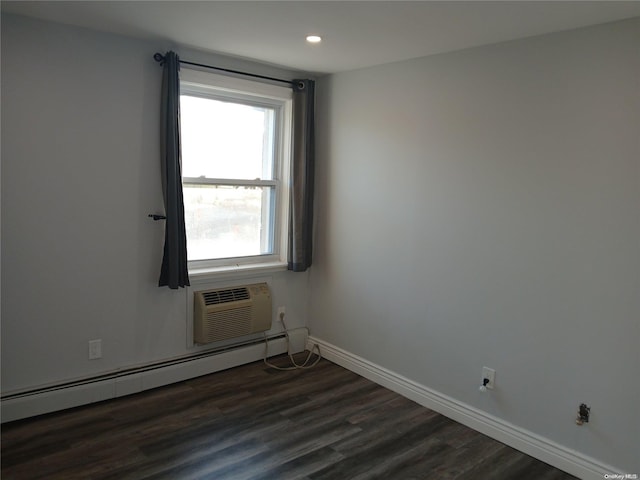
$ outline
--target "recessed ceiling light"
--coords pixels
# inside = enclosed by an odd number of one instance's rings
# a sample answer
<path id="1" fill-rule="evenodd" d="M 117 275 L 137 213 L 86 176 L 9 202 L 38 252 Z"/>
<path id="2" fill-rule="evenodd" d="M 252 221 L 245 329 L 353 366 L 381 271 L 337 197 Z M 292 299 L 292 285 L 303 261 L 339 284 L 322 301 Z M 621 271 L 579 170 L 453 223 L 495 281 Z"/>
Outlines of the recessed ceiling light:
<path id="1" fill-rule="evenodd" d="M 306 38 L 307 42 L 312 43 L 320 43 L 322 40 L 323 39 L 319 36 L 315 35 L 308 35 Z"/>

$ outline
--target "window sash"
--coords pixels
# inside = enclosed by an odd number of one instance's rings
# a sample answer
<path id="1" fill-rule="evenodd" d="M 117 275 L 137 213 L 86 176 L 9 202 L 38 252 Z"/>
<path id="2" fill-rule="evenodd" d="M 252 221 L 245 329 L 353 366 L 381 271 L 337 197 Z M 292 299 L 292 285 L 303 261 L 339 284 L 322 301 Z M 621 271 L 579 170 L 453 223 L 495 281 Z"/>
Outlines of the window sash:
<path id="1" fill-rule="evenodd" d="M 275 246 L 274 237 L 276 233 L 275 214 L 275 187 L 269 186 L 264 187 L 192 184 L 184 188 L 186 202 L 193 207 L 186 211 L 186 221 L 189 261 L 197 262 L 225 258 L 260 257 L 274 254 Z"/>
<path id="2" fill-rule="evenodd" d="M 262 139 L 267 141 L 264 149 L 263 147 L 261 174 L 261 179 L 277 179 L 278 171 L 278 163 L 281 159 L 280 145 L 278 141 L 281 135 L 281 131 L 283 120 L 283 102 L 270 99 L 266 99 L 250 97 L 243 95 L 217 91 L 214 86 L 203 92 L 203 88 L 187 84 L 183 85 L 180 94 L 181 97 L 189 97 L 202 99 L 249 107 L 254 107 L 266 110 L 265 117 L 269 127 L 265 129 L 266 136 Z"/>

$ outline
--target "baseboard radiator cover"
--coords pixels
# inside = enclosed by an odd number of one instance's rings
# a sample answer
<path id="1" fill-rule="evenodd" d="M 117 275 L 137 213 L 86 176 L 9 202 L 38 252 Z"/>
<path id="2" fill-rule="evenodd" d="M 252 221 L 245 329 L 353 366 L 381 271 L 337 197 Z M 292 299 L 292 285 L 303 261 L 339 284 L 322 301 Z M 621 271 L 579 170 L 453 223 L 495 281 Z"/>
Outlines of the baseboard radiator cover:
<path id="1" fill-rule="evenodd" d="M 324 358 L 445 416 L 535 458 L 584 480 L 602 480 L 605 474 L 622 471 L 621 469 L 608 465 L 527 430 L 519 427 L 411 380 L 318 338 L 310 336 L 307 341 L 307 350 L 317 343 L 322 350 Z"/>
<path id="2" fill-rule="evenodd" d="M 263 359 L 265 352 L 265 341 L 260 339 L 173 359 L 124 369 L 92 377 L 42 387 L 3 396 L 0 402 L 1 423 L 22 419 L 132 394 L 231 368 Z M 288 349 L 287 339 L 284 333 L 269 337 L 268 355 L 272 356 L 286 353 Z"/>

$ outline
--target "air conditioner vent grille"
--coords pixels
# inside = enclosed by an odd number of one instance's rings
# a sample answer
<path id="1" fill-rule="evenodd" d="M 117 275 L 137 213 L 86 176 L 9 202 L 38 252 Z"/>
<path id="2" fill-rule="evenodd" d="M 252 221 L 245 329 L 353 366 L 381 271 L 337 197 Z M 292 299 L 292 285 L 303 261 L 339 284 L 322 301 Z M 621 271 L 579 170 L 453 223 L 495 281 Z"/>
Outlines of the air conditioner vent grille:
<path id="1" fill-rule="evenodd" d="M 214 312 L 208 312 L 204 320 L 204 331 L 207 332 L 203 340 L 208 343 L 226 339 L 238 337 L 246 334 L 251 331 L 252 306 L 246 306 Z"/>
<path id="2" fill-rule="evenodd" d="M 193 332 L 195 344 L 205 344 L 239 337 L 269 330 L 271 326 L 272 310 L 271 296 L 267 282 L 194 292 L 194 325 Z"/>
<path id="3" fill-rule="evenodd" d="M 249 300 L 249 293 L 247 287 L 241 287 L 239 288 L 234 288 L 204 292 L 203 295 L 206 306 L 228 303 L 241 300 Z"/>

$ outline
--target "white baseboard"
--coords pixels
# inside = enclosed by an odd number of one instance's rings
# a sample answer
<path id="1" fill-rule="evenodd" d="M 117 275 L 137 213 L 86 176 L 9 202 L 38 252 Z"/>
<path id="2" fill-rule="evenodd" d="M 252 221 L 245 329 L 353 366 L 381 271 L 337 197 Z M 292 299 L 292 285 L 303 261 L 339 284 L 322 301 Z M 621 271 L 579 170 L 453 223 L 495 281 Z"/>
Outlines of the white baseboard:
<path id="1" fill-rule="evenodd" d="M 258 343 L 222 352 L 209 356 L 199 357 L 160 367 L 100 380 L 87 379 L 80 384 L 48 389 L 44 391 L 30 394 L 18 395 L 1 401 L 1 422 L 12 421 L 119 397 L 212 373 L 263 359 L 264 353 L 264 343 Z M 269 341 L 269 356 L 287 352 L 287 339 L 277 338 Z"/>
<path id="2" fill-rule="evenodd" d="M 611 474 L 621 470 L 601 463 L 580 453 L 482 411 L 429 388 L 315 337 L 309 336 L 307 346 L 310 351 L 314 343 L 319 345 L 323 357 L 343 367 L 445 416 L 544 462 L 585 480 L 603 480 L 605 472 Z"/>

